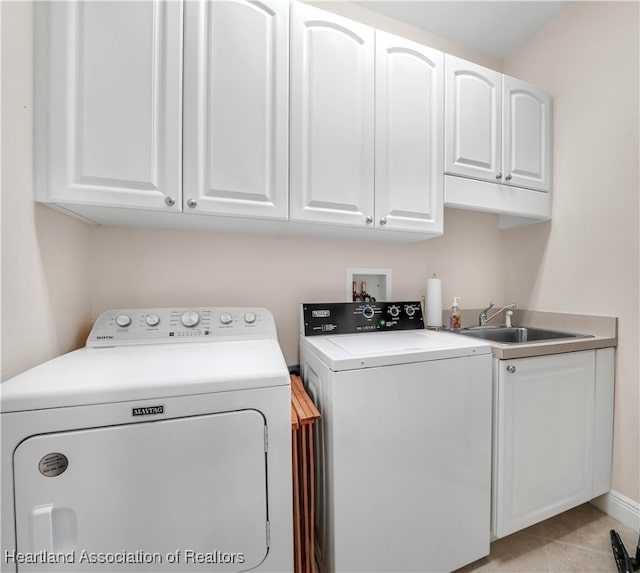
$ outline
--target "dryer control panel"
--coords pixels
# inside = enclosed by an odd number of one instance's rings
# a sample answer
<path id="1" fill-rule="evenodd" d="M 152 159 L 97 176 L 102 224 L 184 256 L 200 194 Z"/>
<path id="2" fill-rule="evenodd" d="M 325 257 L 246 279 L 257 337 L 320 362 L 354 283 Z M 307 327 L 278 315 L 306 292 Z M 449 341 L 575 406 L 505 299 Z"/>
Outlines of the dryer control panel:
<path id="1" fill-rule="evenodd" d="M 423 315 L 420 302 L 413 301 L 403 302 L 381 302 L 309 303 L 303 304 L 301 312 L 301 333 L 307 336 L 330 334 L 347 334 L 380 331 L 390 331 L 424 329 Z"/>
<path id="2" fill-rule="evenodd" d="M 203 341 L 223 337 L 260 338 L 276 338 L 276 330 L 273 316 L 267 309 L 251 307 L 234 307 L 228 308 L 206 307 L 194 308 L 157 308 L 135 309 L 116 309 L 103 312 L 97 319 L 87 340 L 86 347 L 98 347 L 165 342 L 169 343 Z"/>

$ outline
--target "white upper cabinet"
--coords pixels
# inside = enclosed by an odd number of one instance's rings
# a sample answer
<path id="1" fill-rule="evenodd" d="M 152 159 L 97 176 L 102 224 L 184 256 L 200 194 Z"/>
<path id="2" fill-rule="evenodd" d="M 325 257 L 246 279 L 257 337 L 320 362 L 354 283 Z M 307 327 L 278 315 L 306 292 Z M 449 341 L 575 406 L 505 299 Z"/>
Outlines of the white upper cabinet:
<path id="1" fill-rule="evenodd" d="M 445 173 L 502 184 L 544 191 L 550 190 L 551 144 L 551 100 L 548 93 L 529 84 L 447 54 L 446 61 Z"/>
<path id="2" fill-rule="evenodd" d="M 35 150 L 35 199 L 91 221 L 105 224 L 267 232 L 290 232 L 396 240 L 418 240 L 443 233 L 443 205 L 501 213 L 502 228 L 549 218 L 551 182 L 551 101 L 545 92 L 501 74 L 307 4 L 282 0 L 74 0 L 36 3 Z"/>
<path id="3" fill-rule="evenodd" d="M 500 213 L 499 228 L 506 229 L 550 218 L 551 162 L 551 99 L 548 93 L 531 85 L 453 56 L 445 55 L 445 175 L 444 192 L 445 206 Z"/>
<path id="4" fill-rule="evenodd" d="M 192 0 L 185 3 L 184 137 L 184 212 L 189 213 L 206 213 L 287 220 L 288 214 L 288 57 L 289 3 L 285 0 L 266 0 L 259 2 L 244 0 Z"/>
<path id="5" fill-rule="evenodd" d="M 62 205 L 78 204 L 164 210 L 179 210 L 181 201 L 181 136 L 182 6 L 179 2 L 151 1 L 144 2 L 110 1 L 62 2 L 36 2 L 35 163 L 35 186 L 37 200 Z"/>
<path id="6" fill-rule="evenodd" d="M 443 208 L 442 144 L 443 140 L 443 53 L 304 4 L 294 3 L 292 21 L 291 130 L 291 211 L 290 220 L 433 235 L 442 234 Z"/>
<path id="7" fill-rule="evenodd" d="M 495 182 L 501 180 L 502 144 L 502 74 L 455 57 L 447 55 L 446 60 L 445 157 L 445 172 Z"/>
<path id="8" fill-rule="evenodd" d="M 548 191 L 551 185 L 551 102 L 548 93 L 526 83 L 508 76 L 503 76 L 503 168 L 505 181 L 511 185 L 544 191 Z"/>
<path id="9" fill-rule="evenodd" d="M 444 56 L 441 52 L 381 31 L 376 31 L 375 154 L 375 225 L 388 230 L 405 230 L 439 234 L 443 229 L 443 177 L 441 168 L 443 159 L 443 100 Z"/>
<path id="10" fill-rule="evenodd" d="M 373 226 L 374 208 L 374 29 L 305 4 L 293 3 L 292 10 L 291 90 L 291 113 L 290 218 L 294 221 L 306 221 L 365 227 Z"/>

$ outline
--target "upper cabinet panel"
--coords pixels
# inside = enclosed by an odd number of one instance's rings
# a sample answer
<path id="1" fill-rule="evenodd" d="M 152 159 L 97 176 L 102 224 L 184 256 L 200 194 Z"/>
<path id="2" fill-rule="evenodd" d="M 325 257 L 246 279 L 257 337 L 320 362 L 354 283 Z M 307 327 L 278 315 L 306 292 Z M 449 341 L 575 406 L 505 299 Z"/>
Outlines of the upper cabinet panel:
<path id="1" fill-rule="evenodd" d="M 292 35 L 291 106 L 291 220 L 312 221 L 359 226 L 373 225 L 374 129 L 374 29 L 307 5 L 295 3 L 293 7 Z"/>
<path id="2" fill-rule="evenodd" d="M 551 98 L 545 91 L 496 72 L 446 54 L 445 61 L 445 180 L 444 186 L 445 206 L 493 212 L 501 215 L 500 228 L 505 229 L 549 219 L 551 214 Z"/>
<path id="3" fill-rule="evenodd" d="M 501 162 L 501 144 L 502 74 L 452 56 L 447 55 L 446 67 L 445 158 L 445 172 L 492 181 L 500 180 Z"/>
<path id="4" fill-rule="evenodd" d="M 510 184 L 538 190 L 549 190 L 551 185 L 551 100 L 549 94 L 542 90 L 514 78 L 504 76 L 503 125 L 503 169 Z"/>
<path id="5" fill-rule="evenodd" d="M 443 210 L 442 199 L 443 121 L 444 103 L 443 99 L 444 53 L 387 33 L 376 30 L 376 118 L 375 199 L 376 225 L 388 230 L 407 230 L 434 233 L 442 233 Z"/>
<path id="6" fill-rule="evenodd" d="M 82 2 L 41 2 L 36 4 L 36 197 L 42 201 L 162 209 L 179 209 L 180 194 L 181 126 L 182 7 L 179 3 L 169 2 L 86 1 Z"/>
<path id="7" fill-rule="evenodd" d="M 247 0 L 199 1 L 185 2 L 184 165 L 184 182 L 185 212 L 287 219 L 288 213 L 288 3 L 284 1 L 251 2 Z"/>

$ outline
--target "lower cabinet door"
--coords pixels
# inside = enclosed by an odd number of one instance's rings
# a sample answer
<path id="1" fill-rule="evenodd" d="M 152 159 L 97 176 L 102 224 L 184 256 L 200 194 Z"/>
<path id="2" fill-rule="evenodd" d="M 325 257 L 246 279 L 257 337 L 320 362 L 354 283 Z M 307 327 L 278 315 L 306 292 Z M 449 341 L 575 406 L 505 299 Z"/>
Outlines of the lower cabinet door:
<path id="1" fill-rule="evenodd" d="M 498 361 L 494 381 L 494 453 L 492 530 L 495 537 L 502 537 L 550 517 L 591 499 L 592 487 L 595 375 L 595 351 L 584 351 L 547 356 Z"/>

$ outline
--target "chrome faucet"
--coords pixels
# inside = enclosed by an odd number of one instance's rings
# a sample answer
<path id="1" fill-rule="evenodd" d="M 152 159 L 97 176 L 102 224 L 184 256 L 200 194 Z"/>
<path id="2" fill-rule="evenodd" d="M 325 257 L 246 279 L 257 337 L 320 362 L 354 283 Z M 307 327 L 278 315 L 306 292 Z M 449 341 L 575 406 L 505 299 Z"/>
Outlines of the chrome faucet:
<path id="1" fill-rule="evenodd" d="M 489 310 L 494 307 L 495 303 L 492 301 L 490 301 L 489 306 L 482 311 L 479 316 L 479 326 L 486 326 L 489 321 L 502 312 L 507 309 L 513 309 L 517 308 L 517 304 L 513 303 L 506 305 L 496 312 L 490 316 L 486 316 Z"/>

